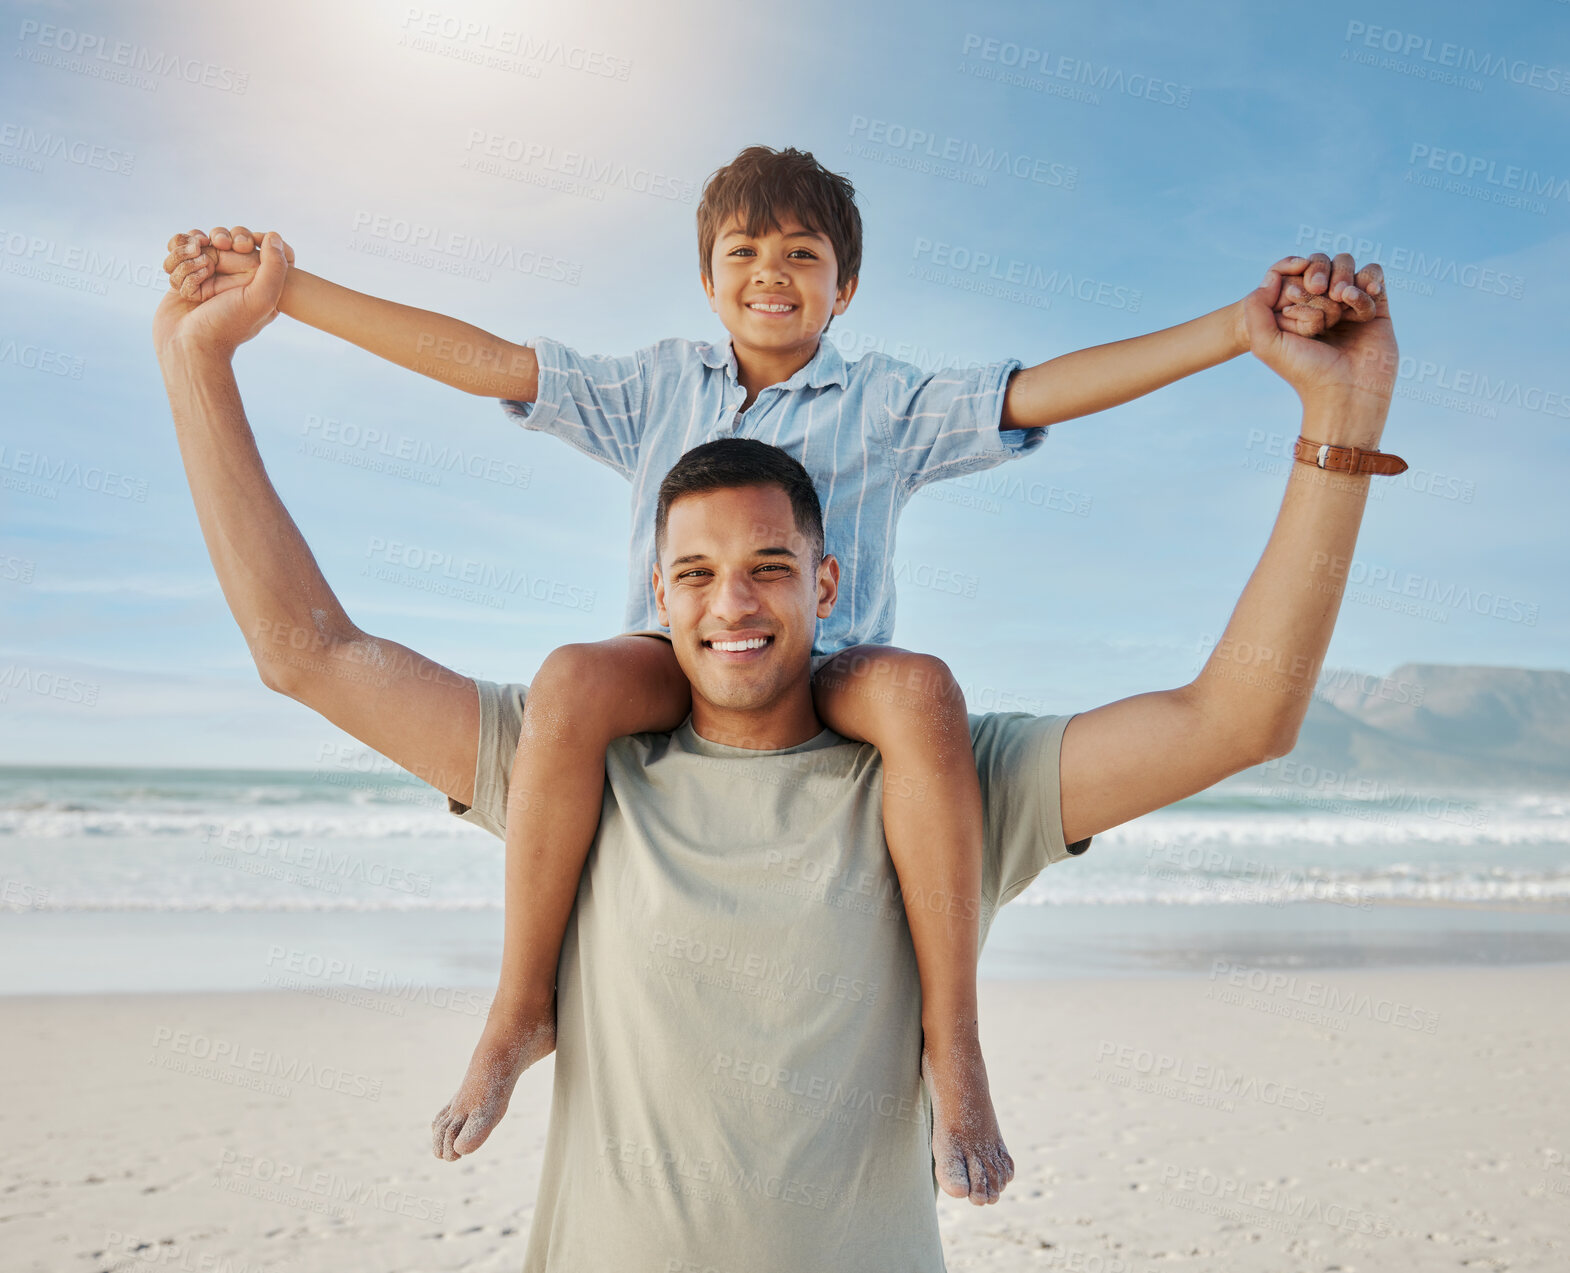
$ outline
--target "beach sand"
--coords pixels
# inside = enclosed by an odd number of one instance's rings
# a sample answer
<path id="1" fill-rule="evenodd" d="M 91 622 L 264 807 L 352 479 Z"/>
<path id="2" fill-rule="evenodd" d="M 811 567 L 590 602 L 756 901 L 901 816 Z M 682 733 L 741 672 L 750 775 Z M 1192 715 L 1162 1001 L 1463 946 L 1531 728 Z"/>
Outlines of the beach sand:
<path id="1" fill-rule="evenodd" d="M 1184 977 L 983 983 L 982 1026 L 999 1118 L 1019 1172 L 998 1206 L 981 1208 L 943 1197 L 939 1207 L 950 1269 L 1140 1271 L 1562 1270 L 1570 1266 L 1570 967 L 1541 965 L 1504 968 L 1339 969 L 1281 974 L 1231 970 Z M 453 1165 L 431 1156 L 427 1123 L 455 1086 L 482 1024 L 472 997 L 444 1007 L 371 995 L 349 1004 L 297 992 L 6 998 L 0 1236 L 7 1273 L 118 1270 L 485 1270 L 518 1268 L 541 1169 L 550 1062 L 523 1076 L 506 1121 L 479 1152 Z"/>

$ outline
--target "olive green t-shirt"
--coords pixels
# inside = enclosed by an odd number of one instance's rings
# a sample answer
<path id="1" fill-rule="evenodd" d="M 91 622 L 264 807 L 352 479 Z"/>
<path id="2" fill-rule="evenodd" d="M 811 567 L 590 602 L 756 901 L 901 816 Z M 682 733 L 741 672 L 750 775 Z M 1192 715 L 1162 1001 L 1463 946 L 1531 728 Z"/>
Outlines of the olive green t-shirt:
<path id="1" fill-rule="evenodd" d="M 530 1273 L 595 1270 L 635 1273 L 812 1273 L 829 1270 L 917 1273 L 944 1268 L 936 1212 L 929 1107 L 920 1074 L 920 986 L 904 906 L 945 902 L 901 895 L 883 834 L 881 753 L 827 730 L 793 748 L 754 752 L 698 737 L 690 719 L 673 733 L 621 737 L 608 748 L 605 801 L 560 955 L 554 1081 L 542 1176 L 523 1267 Z M 1062 840 L 1058 757 L 1067 717 L 998 712 L 969 718 L 984 802 L 983 939 L 998 906 L 1015 897 L 1046 866 L 1090 846 Z M 526 686 L 483 682 L 474 808 L 449 802 L 457 815 L 500 836 Z M 926 792 L 911 782 L 899 794 L 920 801 Z"/>

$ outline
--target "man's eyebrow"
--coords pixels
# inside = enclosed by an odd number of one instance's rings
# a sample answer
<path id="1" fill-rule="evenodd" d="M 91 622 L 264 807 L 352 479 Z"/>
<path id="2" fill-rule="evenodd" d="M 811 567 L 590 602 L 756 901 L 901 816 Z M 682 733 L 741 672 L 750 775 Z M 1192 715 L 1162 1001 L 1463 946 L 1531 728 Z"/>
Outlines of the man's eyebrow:
<path id="1" fill-rule="evenodd" d="M 755 550 L 755 555 L 765 557 L 776 557 L 783 556 L 795 559 L 797 555 L 793 550 L 785 546 L 770 546 Z M 709 561 L 708 555 L 700 553 L 686 555 L 673 559 L 671 563 L 672 567 L 679 567 L 684 565 Z"/>

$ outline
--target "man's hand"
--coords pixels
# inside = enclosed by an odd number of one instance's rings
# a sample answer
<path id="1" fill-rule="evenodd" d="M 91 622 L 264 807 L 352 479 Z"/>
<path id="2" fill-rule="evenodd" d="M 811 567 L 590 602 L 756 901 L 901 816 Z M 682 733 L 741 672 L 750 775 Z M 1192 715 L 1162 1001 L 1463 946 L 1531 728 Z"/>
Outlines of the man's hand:
<path id="1" fill-rule="evenodd" d="M 286 246 L 278 234 L 267 233 L 257 254 L 258 267 L 199 301 L 187 300 L 175 289 L 164 294 L 154 317 L 154 341 L 160 359 L 177 347 L 229 359 L 238 345 L 252 338 L 276 316 L 287 272 Z"/>
<path id="2" fill-rule="evenodd" d="M 1318 336 L 1334 327 L 1344 318 L 1357 322 L 1367 322 L 1375 316 L 1375 298 L 1384 294 L 1385 289 L 1382 268 L 1375 263 L 1354 274 L 1355 262 L 1349 253 L 1338 254 L 1333 261 L 1322 252 L 1309 257 L 1295 256 L 1284 258 L 1270 267 L 1268 273 L 1279 274 L 1283 280 L 1279 295 L 1273 306 L 1279 329 L 1308 337 Z"/>
<path id="3" fill-rule="evenodd" d="M 264 236 L 237 225 L 233 228 L 215 227 L 209 235 L 196 229 L 170 238 L 164 269 L 170 276 L 170 286 L 186 300 L 201 301 L 234 287 L 243 286 L 260 265 L 259 246 Z M 292 265 L 295 259 L 292 248 L 285 242 L 284 251 L 287 264 Z"/>
<path id="4" fill-rule="evenodd" d="M 1294 387 L 1305 407 L 1328 408 L 1330 416 L 1357 420 L 1356 437 L 1327 437 L 1319 440 L 1370 448 L 1376 446 L 1395 386 L 1399 356 L 1380 267 L 1372 264 L 1356 274 L 1358 285 L 1351 285 L 1353 260 L 1344 254 L 1336 259 L 1337 270 L 1327 289 L 1335 293 L 1338 283 L 1349 307 L 1357 308 L 1353 293 L 1361 293 L 1373 310 L 1368 317 L 1341 324 L 1313 339 L 1280 328 L 1274 311 L 1286 287 L 1286 279 L 1272 267 L 1262 284 L 1242 302 L 1251 352 Z"/>

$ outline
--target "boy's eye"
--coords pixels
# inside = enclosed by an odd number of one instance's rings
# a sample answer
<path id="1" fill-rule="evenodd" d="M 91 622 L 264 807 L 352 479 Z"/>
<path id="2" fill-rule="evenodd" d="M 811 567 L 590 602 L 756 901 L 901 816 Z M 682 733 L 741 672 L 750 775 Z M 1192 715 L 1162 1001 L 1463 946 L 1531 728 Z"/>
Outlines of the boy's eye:
<path id="1" fill-rule="evenodd" d="M 810 249 L 802 248 L 792 249 L 791 255 L 798 253 L 803 253 L 809 259 L 816 259 L 814 254 Z M 730 255 L 735 255 L 740 252 L 752 252 L 753 249 L 745 247 L 739 247 L 731 251 Z"/>

